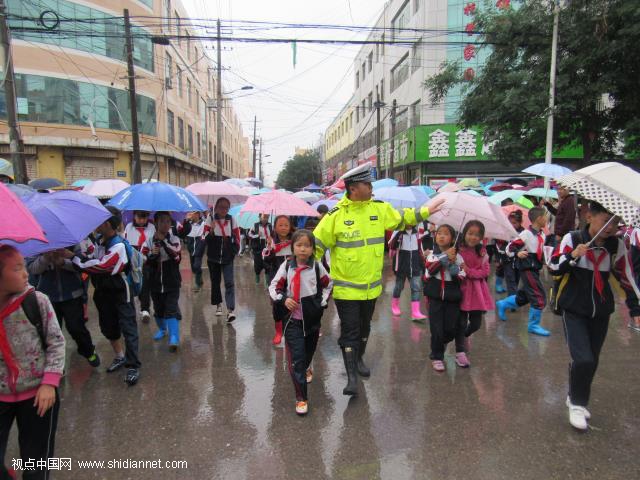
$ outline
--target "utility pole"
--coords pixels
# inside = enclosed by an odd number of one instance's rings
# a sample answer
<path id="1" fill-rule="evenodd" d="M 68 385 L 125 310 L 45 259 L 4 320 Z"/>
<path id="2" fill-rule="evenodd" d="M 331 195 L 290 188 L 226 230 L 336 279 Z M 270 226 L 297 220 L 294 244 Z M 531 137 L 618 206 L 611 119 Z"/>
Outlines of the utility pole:
<path id="1" fill-rule="evenodd" d="M 259 156 L 259 165 L 260 173 L 258 177 L 261 182 L 263 182 L 263 166 L 262 159 L 263 161 L 262 152 L 262 138 L 260 138 L 259 145 L 260 145 Z M 255 145 L 254 147 L 254 159 L 255 157 Z M 254 132 L 254 143 L 255 141 L 255 130 Z"/>
<path id="2" fill-rule="evenodd" d="M 257 116 L 254 116 L 253 137 L 253 156 L 252 169 L 254 177 L 259 178 L 257 174 L 256 163 L 256 130 Z"/>
<path id="3" fill-rule="evenodd" d="M 132 40 L 129 13 L 128 9 L 124 9 L 124 21 L 126 44 L 130 106 L 131 129 L 132 141 L 132 158 L 131 167 L 133 184 L 137 184 L 142 182 L 139 130 L 138 126 L 136 93 L 134 64 L 133 59 L 133 44 Z"/>
<path id="4" fill-rule="evenodd" d="M 397 102 L 395 98 L 392 103 L 391 118 L 391 127 L 390 140 L 391 144 L 390 161 L 390 165 L 387 171 L 387 178 L 393 178 L 393 174 L 395 153 L 395 145 L 396 123 L 396 114 Z"/>
<path id="5" fill-rule="evenodd" d="M 219 18 L 217 21 L 217 85 L 216 89 L 217 103 L 216 101 L 217 109 L 216 126 L 217 156 L 216 161 L 217 181 L 223 181 L 223 153 L 222 116 L 223 105 L 222 94 L 222 75 L 221 52 L 221 26 Z"/>
<path id="6" fill-rule="evenodd" d="M 10 154 L 13 167 L 15 183 L 22 184 L 27 184 L 29 179 L 27 175 L 23 144 L 18 126 L 14 70 L 13 65 L 13 58 L 11 52 L 11 40 L 6 18 L 6 8 L 4 0 L 0 0 L 0 25 L 1 61 L 2 65 L 7 67 L 4 73 L 4 86 L 10 142 Z"/>
<path id="7" fill-rule="evenodd" d="M 554 14 L 552 43 L 551 60 L 549 94 L 549 103 L 548 107 L 549 111 L 547 122 L 546 140 L 545 163 L 549 164 L 552 163 L 553 149 L 554 111 L 555 107 L 556 74 L 557 66 L 557 58 L 558 36 L 559 24 L 560 0 L 554 0 Z M 549 178 L 545 176 L 544 185 L 547 191 L 549 187 Z"/>
<path id="8" fill-rule="evenodd" d="M 381 125 L 380 110 L 385 104 L 379 100 L 379 93 L 376 96 L 375 109 L 376 107 L 376 171 L 376 179 L 382 178 L 381 175 Z"/>

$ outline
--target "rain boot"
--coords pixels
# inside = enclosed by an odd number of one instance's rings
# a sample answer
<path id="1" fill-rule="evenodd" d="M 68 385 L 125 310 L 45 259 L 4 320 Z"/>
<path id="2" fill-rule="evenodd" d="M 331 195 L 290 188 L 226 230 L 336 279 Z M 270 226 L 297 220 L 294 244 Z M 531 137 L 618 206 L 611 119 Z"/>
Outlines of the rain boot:
<path id="1" fill-rule="evenodd" d="M 357 371 L 360 376 L 365 377 L 370 377 L 370 370 L 363 360 L 363 356 L 365 352 L 368 339 L 361 339 L 358 351 L 357 362 Z"/>
<path id="2" fill-rule="evenodd" d="M 411 302 L 412 312 L 412 320 L 422 320 L 426 319 L 426 316 L 422 314 L 421 310 L 420 309 L 420 301 L 413 301 Z"/>
<path id="3" fill-rule="evenodd" d="M 510 296 L 496 302 L 498 317 L 503 321 L 507 321 L 506 314 L 506 309 L 517 309 L 518 307 L 515 294 Z"/>
<path id="4" fill-rule="evenodd" d="M 169 347 L 170 351 L 175 352 L 178 347 L 180 339 L 180 325 L 179 321 L 175 318 L 170 318 L 166 320 L 169 336 Z"/>
<path id="5" fill-rule="evenodd" d="M 357 371 L 356 358 L 357 352 L 351 347 L 344 347 L 342 350 L 345 367 L 347 374 L 348 379 L 348 383 L 343 390 L 343 395 L 357 395 L 358 391 L 357 378 Z"/>
<path id="6" fill-rule="evenodd" d="M 275 345 L 279 345 L 281 342 L 283 334 L 283 325 L 281 320 L 279 320 L 275 322 L 275 332 L 276 332 L 272 340 L 272 344 Z"/>
<path id="7" fill-rule="evenodd" d="M 393 297 L 392 299 L 391 308 L 393 316 L 398 316 L 402 315 L 402 313 L 400 309 L 400 298 L 397 298 Z"/>
<path id="8" fill-rule="evenodd" d="M 167 333 L 167 321 L 165 318 L 161 318 L 156 316 L 155 319 L 156 323 L 158 327 L 158 331 L 156 333 L 153 337 L 154 340 L 158 341 L 165 337 Z"/>
<path id="9" fill-rule="evenodd" d="M 529 313 L 528 328 L 528 332 L 534 334 L 542 336 L 549 336 L 550 332 L 539 325 L 541 319 L 542 311 L 534 308 L 530 306 Z"/>
<path id="10" fill-rule="evenodd" d="M 503 285 L 503 277 L 496 277 L 495 286 L 495 292 L 498 293 L 504 293 L 507 291 L 506 290 Z"/>

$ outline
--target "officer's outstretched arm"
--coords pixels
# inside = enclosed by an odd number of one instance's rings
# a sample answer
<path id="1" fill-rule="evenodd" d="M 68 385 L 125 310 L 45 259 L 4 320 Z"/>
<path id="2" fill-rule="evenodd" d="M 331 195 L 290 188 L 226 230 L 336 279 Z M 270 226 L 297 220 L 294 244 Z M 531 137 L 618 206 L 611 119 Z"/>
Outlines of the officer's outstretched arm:
<path id="1" fill-rule="evenodd" d="M 385 217 L 385 230 L 403 230 L 409 226 L 414 226 L 426 220 L 430 213 L 428 208 L 424 206 L 419 208 L 412 209 L 408 208 L 403 209 L 402 214 L 399 212 L 389 204 L 385 203 L 387 209 Z"/>
<path id="2" fill-rule="evenodd" d="M 335 240 L 334 229 L 335 219 L 333 215 L 327 214 L 322 219 L 313 231 L 315 239 L 315 256 L 317 260 L 321 260 L 326 251 L 331 249 L 335 244 Z"/>

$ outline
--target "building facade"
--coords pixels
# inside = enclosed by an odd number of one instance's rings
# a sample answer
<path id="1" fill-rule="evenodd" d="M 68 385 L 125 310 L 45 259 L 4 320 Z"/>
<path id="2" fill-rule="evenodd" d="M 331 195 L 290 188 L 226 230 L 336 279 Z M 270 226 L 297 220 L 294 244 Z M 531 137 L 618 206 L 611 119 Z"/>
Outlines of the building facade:
<path id="1" fill-rule="evenodd" d="M 248 172 L 248 143 L 230 99 L 216 99 L 217 73 L 214 63 L 209 60 L 206 45 L 189 38 L 171 38 L 168 45 L 153 44 L 152 37 L 167 35 L 186 36 L 197 33 L 191 28 L 186 10 L 178 0 L 7 0 L 8 19 L 11 32 L 19 123 L 25 147 L 27 170 L 29 178 L 54 177 L 68 184 L 80 179 L 120 178 L 130 182 L 132 141 L 123 14 L 124 8 L 129 10 L 131 21 L 143 179 L 150 176 L 181 186 L 216 177 L 216 154 L 222 148 L 223 177 L 245 177 Z M 3 93 L 0 102 L 0 155 L 7 155 L 9 142 Z M 222 115 L 222 146 L 216 143 L 216 117 Z"/>

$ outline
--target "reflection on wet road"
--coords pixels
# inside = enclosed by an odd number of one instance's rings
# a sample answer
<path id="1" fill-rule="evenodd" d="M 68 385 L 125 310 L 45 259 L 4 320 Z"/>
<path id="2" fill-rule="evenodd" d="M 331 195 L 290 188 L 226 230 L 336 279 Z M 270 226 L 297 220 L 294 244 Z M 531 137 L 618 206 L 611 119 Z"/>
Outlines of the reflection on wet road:
<path id="1" fill-rule="evenodd" d="M 429 329 L 406 318 L 392 319 L 389 304 L 393 278 L 386 272 L 386 291 L 377 304 L 367 355 L 372 377 L 360 383 L 360 396 L 351 400 L 341 394 L 346 378 L 337 341 L 339 325 L 333 304 L 325 314 L 319 347 L 314 362 L 314 379 L 310 387 L 310 414 L 303 419 L 294 415 L 294 392 L 286 367 L 283 348 L 272 348 L 273 323 L 264 285 L 255 285 L 249 258 L 240 258 L 236 263 L 237 321 L 228 326 L 209 304 L 208 279 L 202 292 L 191 293 L 191 272 L 183 269 L 182 320 L 183 340 L 178 354 L 169 354 L 166 344 L 152 342 L 153 326 L 140 324 L 142 371 L 139 386 L 127 388 L 120 373 L 107 375 L 102 367 L 95 372 L 75 352 L 69 340 L 67 374 L 61 386 L 62 407 L 54 456 L 74 459 L 73 470 L 57 473 L 54 478 L 146 479 L 167 478 L 212 479 L 504 479 L 599 478 L 628 480 L 640 477 L 640 400 L 639 337 L 627 328 L 628 317 L 621 307 L 613 318 L 591 395 L 592 430 L 583 435 L 570 430 L 565 405 L 568 355 L 559 318 L 545 312 L 542 324 L 553 332 L 549 339 L 527 335 L 525 313 L 511 314 L 508 323 L 499 322 L 490 312 L 473 342 L 470 370 L 456 369 L 451 352 L 445 358 L 447 373 L 438 374 L 432 370 L 428 358 Z M 77 460 L 186 460 L 187 469 L 78 469 Z M 90 326 L 105 365 L 112 359 L 109 345 L 99 332 L 93 306 Z M 17 449 L 14 430 L 6 463 L 10 465 Z M 409 311 L 408 291 L 404 292 L 403 310 Z"/>

